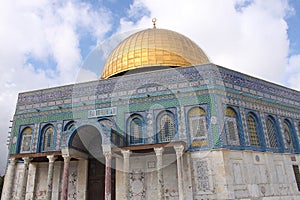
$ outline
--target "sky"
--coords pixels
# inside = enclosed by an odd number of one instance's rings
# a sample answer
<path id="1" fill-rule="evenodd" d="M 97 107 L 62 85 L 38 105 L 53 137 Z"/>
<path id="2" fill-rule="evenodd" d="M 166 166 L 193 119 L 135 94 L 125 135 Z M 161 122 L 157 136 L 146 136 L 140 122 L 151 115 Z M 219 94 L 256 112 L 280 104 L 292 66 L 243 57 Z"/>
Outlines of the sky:
<path id="1" fill-rule="evenodd" d="M 8 153 L 6 143 L 7 138 L 15 110 L 18 93 L 28 91 L 52 87 L 84 81 L 99 79 L 105 59 L 114 46 L 125 37 L 134 32 L 152 27 L 151 18 L 157 18 L 157 27 L 176 31 L 188 37 L 198 44 L 206 53 L 213 63 L 300 91 L 300 0 L 188 0 L 184 1 L 180 0 L 82 0 L 2 0 L 0 10 L 0 121 L 0 175 L 4 173 Z"/>

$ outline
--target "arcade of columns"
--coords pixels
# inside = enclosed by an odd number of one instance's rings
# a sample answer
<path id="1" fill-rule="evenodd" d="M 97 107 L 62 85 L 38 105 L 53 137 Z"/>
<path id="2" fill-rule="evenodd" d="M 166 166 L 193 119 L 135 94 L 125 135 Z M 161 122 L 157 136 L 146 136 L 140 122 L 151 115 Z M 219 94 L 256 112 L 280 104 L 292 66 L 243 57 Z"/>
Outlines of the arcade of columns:
<path id="1" fill-rule="evenodd" d="M 163 166 L 163 155 L 164 147 L 158 147 L 153 149 L 156 155 L 157 164 L 156 165 L 157 174 L 158 193 L 157 200 L 164 200 L 164 195 Z M 183 194 L 184 196 L 183 187 L 183 165 L 182 158 L 184 147 L 182 144 L 173 146 L 176 153 L 177 163 L 178 182 L 178 186 L 179 200 L 183 200 Z M 123 157 L 123 181 L 125 189 L 123 195 L 124 199 L 129 199 L 130 182 L 129 178 L 130 164 L 130 160 L 129 162 L 131 151 L 129 150 L 121 150 Z M 70 163 L 72 156 L 67 154 L 62 155 L 64 162 L 61 193 L 61 200 L 68 200 L 68 183 Z M 111 200 L 111 167 L 112 151 L 104 151 L 103 154 L 105 157 L 106 164 L 105 173 L 105 200 Z M 12 199 L 13 188 L 16 168 L 17 158 L 11 158 L 7 170 L 7 177 L 8 185 L 6 193 L 3 200 L 8 200 Z M 26 194 L 26 189 L 28 177 L 29 165 L 32 159 L 29 157 L 23 157 L 24 164 L 23 171 L 21 179 L 21 184 L 20 191 L 18 194 L 18 200 L 25 200 Z M 48 168 L 47 185 L 46 200 L 51 200 L 52 198 L 53 177 L 54 167 L 54 163 L 57 157 L 53 155 L 49 155 L 47 156 L 49 163 Z"/>

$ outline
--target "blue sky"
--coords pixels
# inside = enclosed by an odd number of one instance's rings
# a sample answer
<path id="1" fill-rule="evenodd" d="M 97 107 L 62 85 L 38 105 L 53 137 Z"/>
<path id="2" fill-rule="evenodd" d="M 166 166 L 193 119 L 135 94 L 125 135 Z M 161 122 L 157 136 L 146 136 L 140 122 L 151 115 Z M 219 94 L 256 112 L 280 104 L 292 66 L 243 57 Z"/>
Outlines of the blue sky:
<path id="1" fill-rule="evenodd" d="M 95 80 L 99 78 L 106 57 L 115 45 L 125 37 L 136 31 L 152 27 L 151 18 L 157 17 L 157 27 L 174 30 L 192 39 L 205 51 L 213 63 L 279 84 L 300 90 L 300 0 L 294 0 L 191 0 L 187 1 L 177 0 L 86 0 L 29 0 L 3 0 L 0 10 L 0 106 L 1 110 L 0 119 L 0 143 L 5 144 L 10 125 L 9 120 L 13 118 L 18 92 L 28 91 L 73 83 L 80 81 Z M 4 173 L 7 151 L 6 146 L 0 144 L 0 174 Z"/>
<path id="2" fill-rule="evenodd" d="M 289 28 L 288 29 L 288 36 L 290 40 L 291 45 L 290 46 L 290 50 L 289 55 L 298 54 L 300 53 L 300 12 L 300 1 L 298 0 L 291 0 L 290 3 L 291 6 L 295 9 L 294 13 L 290 16 L 286 18 Z"/>

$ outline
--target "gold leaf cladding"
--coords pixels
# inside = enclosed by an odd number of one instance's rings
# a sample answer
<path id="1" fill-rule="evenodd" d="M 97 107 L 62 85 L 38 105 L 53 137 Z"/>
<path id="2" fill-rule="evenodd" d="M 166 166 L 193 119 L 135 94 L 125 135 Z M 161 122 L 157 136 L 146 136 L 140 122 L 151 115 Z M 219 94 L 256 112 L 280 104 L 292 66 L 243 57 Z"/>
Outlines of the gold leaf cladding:
<path id="1" fill-rule="evenodd" d="M 101 79 L 105 79 L 126 71 L 138 68 L 158 66 L 183 66 L 181 67 L 209 63 L 209 59 L 205 54 L 200 47 L 188 38 L 176 32 L 163 29 L 146 29 L 130 36 L 118 45 L 109 56 L 105 64 L 101 77 Z"/>

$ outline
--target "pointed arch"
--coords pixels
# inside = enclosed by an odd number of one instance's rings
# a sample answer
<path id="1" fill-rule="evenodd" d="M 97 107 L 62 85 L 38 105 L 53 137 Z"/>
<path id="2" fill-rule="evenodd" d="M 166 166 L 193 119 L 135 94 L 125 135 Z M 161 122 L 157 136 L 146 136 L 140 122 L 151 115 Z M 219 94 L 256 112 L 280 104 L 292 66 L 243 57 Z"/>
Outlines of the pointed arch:
<path id="1" fill-rule="evenodd" d="M 65 126 L 64 127 L 64 131 L 73 130 L 75 129 L 75 124 L 74 120 L 70 120 L 72 121 L 67 122 Z"/>
<path id="2" fill-rule="evenodd" d="M 247 125 L 249 138 L 250 144 L 251 146 L 258 147 L 262 145 L 259 136 L 259 130 L 257 118 L 255 114 L 251 112 L 249 112 L 247 116 Z"/>
<path id="3" fill-rule="evenodd" d="M 70 137 L 68 143 L 68 148 L 72 148 L 88 153 L 93 156 L 93 157 L 98 158 L 98 156 L 102 155 L 102 149 L 101 145 L 103 144 L 103 135 L 99 129 L 98 128 L 98 127 L 93 124 L 82 124 L 76 128 Z"/>
<path id="4" fill-rule="evenodd" d="M 19 148 L 19 152 L 22 153 L 30 153 L 32 148 L 33 129 L 30 127 L 26 127 L 22 130 L 21 134 L 21 138 Z"/>
<path id="5" fill-rule="evenodd" d="M 111 144 L 111 140 L 109 132 L 98 122 L 94 121 L 95 122 L 88 122 L 88 123 L 85 121 L 77 121 L 76 124 L 76 129 L 74 129 L 68 138 L 67 142 L 66 143 L 66 147 L 72 147 L 72 143 L 73 139 L 77 135 L 81 138 L 82 136 L 82 140 L 85 140 L 90 138 L 89 136 L 90 132 L 93 136 L 93 133 L 97 133 L 97 134 L 101 139 L 100 143 L 103 144 Z"/>
<path id="6" fill-rule="evenodd" d="M 144 121 L 142 116 L 138 114 L 132 114 L 127 121 L 127 127 L 128 143 L 131 144 L 140 144 L 144 143 Z"/>
<path id="7" fill-rule="evenodd" d="M 188 112 L 188 127 L 191 143 L 192 146 L 208 146 L 208 132 L 207 127 L 206 112 L 203 108 L 199 107 L 192 107 Z"/>
<path id="8" fill-rule="evenodd" d="M 157 118 L 156 129 L 159 143 L 160 142 L 167 142 L 171 141 L 175 139 L 175 130 L 176 132 L 175 118 L 174 114 L 172 112 L 165 110 L 167 111 L 163 111 L 160 113 L 159 114 Z"/>
<path id="9" fill-rule="evenodd" d="M 233 108 L 229 107 L 228 106 L 225 110 L 225 118 L 224 122 L 225 134 L 225 144 L 230 145 L 236 146 L 240 146 L 240 136 L 238 126 L 238 117 L 237 113 Z"/>
<path id="10" fill-rule="evenodd" d="M 280 149 L 280 141 L 278 135 L 278 130 L 275 119 L 271 116 L 268 116 L 266 120 L 267 131 L 267 135 L 269 142 L 269 148 L 278 149 Z"/>
<path id="11" fill-rule="evenodd" d="M 44 127 L 42 130 L 40 143 L 40 147 L 41 151 L 51 151 L 55 150 L 55 140 L 56 142 L 55 135 L 55 129 L 53 125 L 51 124 L 49 124 L 45 126 Z"/>
<path id="12" fill-rule="evenodd" d="M 293 152 L 295 151 L 297 146 L 296 143 L 296 138 L 295 138 L 293 129 L 292 125 L 288 119 L 285 119 L 283 123 L 283 133 L 284 141 L 286 149 L 288 149 L 288 151 Z"/>

